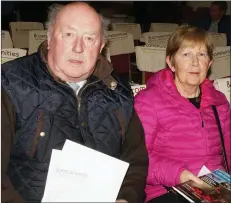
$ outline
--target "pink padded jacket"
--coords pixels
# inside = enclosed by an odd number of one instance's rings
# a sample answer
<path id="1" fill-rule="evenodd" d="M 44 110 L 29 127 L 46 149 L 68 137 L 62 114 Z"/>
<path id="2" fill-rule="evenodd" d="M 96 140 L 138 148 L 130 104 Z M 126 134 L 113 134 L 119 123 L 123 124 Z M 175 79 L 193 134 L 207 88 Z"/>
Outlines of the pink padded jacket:
<path id="1" fill-rule="evenodd" d="M 211 105 L 215 105 L 217 108 L 224 136 L 226 151 L 228 158 L 230 169 L 230 106 L 225 96 L 214 88 L 212 82 L 207 79 L 201 84 L 202 95 L 200 109 L 198 109 L 178 92 L 174 83 L 173 75 L 170 69 L 166 68 L 152 75 L 148 81 L 147 88 L 138 93 L 135 98 L 135 108 L 143 125 L 145 133 L 147 147 L 149 155 L 149 170 L 146 185 L 146 192 L 147 196 L 146 201 L 165 193 L 166 191 L 163 185 L 170 187 L 179 183 L 179 177 L 182 171 L 186 169 L 197 175 L 203 165 L 207 166 L 210 170 L 214 170 L 218 168 L 223 169 L 221 145 L 219 133 L 213 111 Z"/>

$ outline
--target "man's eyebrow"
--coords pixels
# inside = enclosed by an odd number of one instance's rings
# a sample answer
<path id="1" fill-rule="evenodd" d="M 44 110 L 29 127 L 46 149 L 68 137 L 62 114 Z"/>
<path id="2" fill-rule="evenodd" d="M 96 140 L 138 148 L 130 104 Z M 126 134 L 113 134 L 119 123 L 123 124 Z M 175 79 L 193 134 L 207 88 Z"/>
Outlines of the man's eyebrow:
<path id="1" fill-rule="evenodd" d="M 66 29 L 69 29 L 75 31 L 75 32 L 78 31 L 78 30 L 71 26 L 65 26 Z M 98 34 L 96 32 L 88 31 L 90 32 L 86 32 L 83 34 L 96 35 Z"/>

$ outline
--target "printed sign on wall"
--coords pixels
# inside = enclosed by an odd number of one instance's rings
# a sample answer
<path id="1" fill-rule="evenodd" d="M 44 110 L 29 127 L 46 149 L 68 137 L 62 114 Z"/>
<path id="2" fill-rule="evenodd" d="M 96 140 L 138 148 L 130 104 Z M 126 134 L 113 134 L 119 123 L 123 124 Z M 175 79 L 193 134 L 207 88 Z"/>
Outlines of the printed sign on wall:
<path id="1" fill-rule="evenodd" d="M 211 37 L 212 35 L 212 40 L 214 47 L 225 46 L 227 45 L 227 39 L 226 34 L 222 33 L 210 33 Z"/>
<path id="2" fill-rule="evenodd" d="M 229 76 L 228 78 L 224 78 L 215 80 L 214 83 L 215 88 L 223 93 L 226 97 L 230 104 L 230 89 L 231 83 L 230 79 L 231 79 Z"/>
<path id="3" fill-rule="evenodd" d="M 7 31 L 2 30 L 1 33 L 1 40 L 2 38 L 1 44 L 2 42 L 1 47 L 2 49 L 7 48 L 13 48 L 13 45 L 12 40 L 10 36 L 10 33 Z"/>
<path id="4" fill-rule="evenodd" d="M 47 30 L 33 30 L 29 31 L 29 49 L 28 54 L 33 54 L 31 53 L 37 52 L 37 50 L 40 44 L 46 40 L 47 38 Z"/>
<path id="5" fill-rule="evenodd" d="M 115 31 L 120 31 L 132 34 L 134 40 L 139 40 L 141 36 L 141 29 L 140 24 L 130 23 L 113 23 L 112 26 L 112 30 Z"/>
<path id="6" fill-rule="evenodd" d="M 169 39 L 172 33 L 170 32 L 145 32 L 147 33 L 143 33 L 142 35 L 144 39 L 145 44 L 148 45 L 167 45 Z"/>
<path id="7" fill-rule="evenodd" d="M 135 49 L 136 56 L 137 68 L 141 71 L 152 72 L 156 72 L 166 67 L 166 46 L 162 45 L 158 45 L 160 46 L 136 46 Z"/>
<path id="8" fill-rule="evenodd" d="M 122 32 L 112 31 L 108 31 L 107 34 L 107 47 L 109 47 L 111 56 L 123 54 L 134 53 L 134 43 L 132 35 L 128 33 Z"/>
<path id="9" fill-rule="evenodd" d="M 231 75 L 230 70 L 230 46 L 225 46 L 227 47 L 216 47 L 214 50 L 214 52 L 213 57 L 214 61 L 211 67 L 211 74 L 209 75 L 209 79 L 213 80 L 223 78 L 221 77 L 226 77 Z"/>
<path id="10" fill-rule="evenodd" d="M 170 23 L 151 23 L 150 30 L 150 32 L 174 32 L 179 26 L 178 24 Z"/>
<path id="11" fill-rule="evenodd" d="M 15 48 L 28 48 L 29 46 L 29 31 L 32 30 L 44 30 L 44 27 L 42 23 L 36 22 L 10 22 L 10 29 L 12 37 L 13 44 Z"/>
<path id="12" fill-rule="evenodd" d="M 13 48 L 9 48 L 11 49 L 2 49 L 1 52 L 1 64 L 2 64 L 9 61 L 13 60 L 26 55 L 27 53 L 27 51 L 23 49 Z"/>
<path id="13" fill-rule="evenodd" d="M 145 86 L 147 85 L 133 85 L 135 86 L 131 86 L 134 96 L 139 92 L 147 87 Z"/>

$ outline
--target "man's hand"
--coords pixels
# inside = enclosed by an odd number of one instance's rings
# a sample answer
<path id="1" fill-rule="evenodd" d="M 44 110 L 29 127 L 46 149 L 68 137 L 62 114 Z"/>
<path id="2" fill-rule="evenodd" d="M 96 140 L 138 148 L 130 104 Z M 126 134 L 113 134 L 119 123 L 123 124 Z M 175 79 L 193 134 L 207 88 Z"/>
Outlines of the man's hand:
<path id="1" fill-rule="evenodd" d="M 129 203 L 125 200 L 121 199 L 117 200 L 116 199 L 116 203 Z"/>
<path id="2" fill-rule="evenodd" d="M 203 184 L 203 181 L 196 176 L 194 174 L 187 170 L 185 170 L 181 173 L 180 178 L 180 183 L 183 183 L 189 180 L 190 180 L 196 183 L 197 184 Z"/>

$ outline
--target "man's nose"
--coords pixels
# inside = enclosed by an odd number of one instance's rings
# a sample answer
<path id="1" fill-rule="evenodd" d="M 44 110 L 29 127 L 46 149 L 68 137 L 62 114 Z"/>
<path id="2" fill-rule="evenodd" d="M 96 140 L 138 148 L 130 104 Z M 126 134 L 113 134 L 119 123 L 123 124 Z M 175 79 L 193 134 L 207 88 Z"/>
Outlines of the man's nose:
<path id="1" fill-rule="evenodd" d="M 82 53 L 83 51 L 83 40 L 81 38 L 77 37 L 73 45 L 73 51 L 77 53 Z"/>

